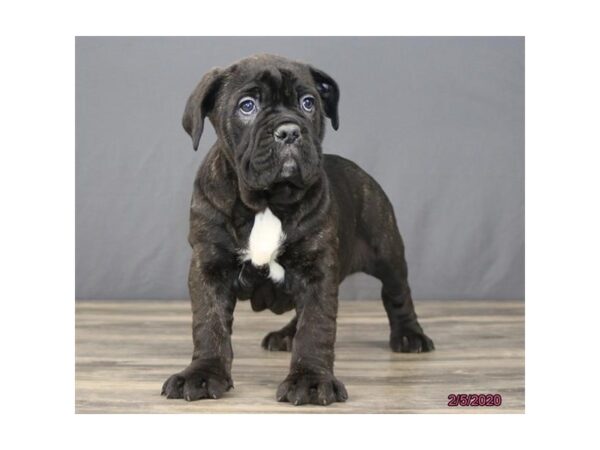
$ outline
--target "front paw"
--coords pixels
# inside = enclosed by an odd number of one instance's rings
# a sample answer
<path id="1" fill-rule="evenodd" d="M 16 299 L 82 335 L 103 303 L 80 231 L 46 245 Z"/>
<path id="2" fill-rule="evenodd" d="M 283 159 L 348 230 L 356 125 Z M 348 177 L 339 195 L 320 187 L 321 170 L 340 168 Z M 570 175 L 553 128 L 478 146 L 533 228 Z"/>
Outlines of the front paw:
<path id="1" fill-rule="evenodd" d="M 421 331 L 405 330 L 397 333 L 393 333 L 390 338 L 390 346 L 393 352 L 414 353 L 429 352 L 435 349 L 433 341 Z"/>
<path id="2" fill-rule="evenodd" d="M 292 347 L 293 336 L 279 330 L 267 334 L 262 341 L 261 346 L 265 349 L 271 351 L 291 351 Z"/>
<path id="3" fill-rule="evenodd" d="M 346 402 L 348 395 L 345 386 L 331 374 L 324 374 L 303 373 L 299 374 L 290 374 L 280 385 L 277 391 L 276 397 L 278 402 L 289 402 L 295 405 L 300 405 L 308 403 L 318 405 L 328 405 L 334 402 Z"/>
<path id="4" fill-rule="evenodd" d="M 169 399 L 179 399 L 183 398 L 187 401 L 191 401 L 210 398 L 215 399 L 222 397 L 224 393 L 233 387 L 233 383 L 230 377 L 222 370 L 213 364 L 195 360 L 187 368 L 180 372 L 169 377 L 164 383 L 162 388 L 161 395 L 165 396 Z"/>

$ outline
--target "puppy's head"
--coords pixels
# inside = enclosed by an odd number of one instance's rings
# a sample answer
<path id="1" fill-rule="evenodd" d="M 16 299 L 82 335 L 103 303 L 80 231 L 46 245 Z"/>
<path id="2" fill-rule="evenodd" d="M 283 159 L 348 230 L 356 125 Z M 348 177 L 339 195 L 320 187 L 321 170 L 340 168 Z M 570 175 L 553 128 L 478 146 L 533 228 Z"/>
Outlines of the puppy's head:
<path id="1" fill-rule="evenodd" d="M 206 74 L 188 100 L 183 117 L 183 127 L 192 138 L 194 149 L 198 148 L 205 117 L 209 117 L 228 159 L 234 166 L 242 189 L 265 192 L 282 190 L 291 192 L 305 190 L 317 180 L 321 172 L 321 144 L 324 134 L 324 117 L 330 118 L 334 130 L 338 128 L 338 110 L 339 90 L 335 81 L 325 73 L 308 65 L 272 55 L 257 55 L 242 60 L 224 69 L 216 68 Z"/>

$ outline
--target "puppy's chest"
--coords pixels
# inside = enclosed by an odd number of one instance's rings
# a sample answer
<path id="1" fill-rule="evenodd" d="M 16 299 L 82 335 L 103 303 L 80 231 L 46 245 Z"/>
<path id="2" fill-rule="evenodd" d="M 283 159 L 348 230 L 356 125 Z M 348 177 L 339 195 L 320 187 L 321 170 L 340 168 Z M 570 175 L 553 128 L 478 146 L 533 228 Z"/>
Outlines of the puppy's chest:
<path id="1" fill-rule="evenodd" d="M 273 282 L 280 283 L 285 279 L 285 268 L 279 263 L 278 259 L 284 250 L 286 242 L 286 237 L 281 220 L 267 207 L 265 210 L 255 214 L 254 218 L 246 223 L 237 230 L 239 250 L 239 255 L 242 262 L 251 264 L 257 268 L 261 268 Z"/>

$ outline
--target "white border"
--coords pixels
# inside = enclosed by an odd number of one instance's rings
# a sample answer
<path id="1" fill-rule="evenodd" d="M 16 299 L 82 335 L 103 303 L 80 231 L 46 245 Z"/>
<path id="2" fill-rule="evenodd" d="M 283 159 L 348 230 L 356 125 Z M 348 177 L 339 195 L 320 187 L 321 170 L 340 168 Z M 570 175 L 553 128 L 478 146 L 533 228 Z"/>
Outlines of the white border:
<path id="1" fill-rule="evenodd" d="M 57 444 L 69 448 L 175 448 L 183 444 L 196 447 L 325 448 L 411 448 L 451 447 L 504 448 L 511 444 L 519 448 L 546 445 L 580 448 L 594 440 L 598 391 L 596 387 L 598 288 L 598 177 L 599 127 L 598 15 L 592 8 L 593 2 L 455 1 L 394 2 L 375 0 L 357 3 L 304 0 L 300 2 L 258 1 L 198 2 L 115 1 L 13 2 L 2 11 L 2 130 L 0 191 L 2 210 L 2 337 L 3 427 L 2 440 L 25 447 Z M 527 414 L 522 416 L 230 416 L 74 416 L 73 354 L 74 238 L 74 35 L 526 35 L 526 96 L 527 390 Z"/>

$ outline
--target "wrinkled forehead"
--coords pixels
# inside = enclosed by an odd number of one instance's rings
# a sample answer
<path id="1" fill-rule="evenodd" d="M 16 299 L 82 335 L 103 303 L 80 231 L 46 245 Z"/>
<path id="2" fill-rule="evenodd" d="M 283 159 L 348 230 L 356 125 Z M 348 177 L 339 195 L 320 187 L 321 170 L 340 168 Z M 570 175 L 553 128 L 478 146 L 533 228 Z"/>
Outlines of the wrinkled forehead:
<path id="1" fill-rule="evenodd" d="M 229 78 L 228 87 L 233 91 L 256 88 L 257 89 L 268 89 L 271 94 L 279 93 L 291 95 L 299 90 L 309 90 L 315 86 L 307 66 L 303 64 L 283 59 L 273 59 L 249 58 L 233 65 L 228 68 Z"/>

